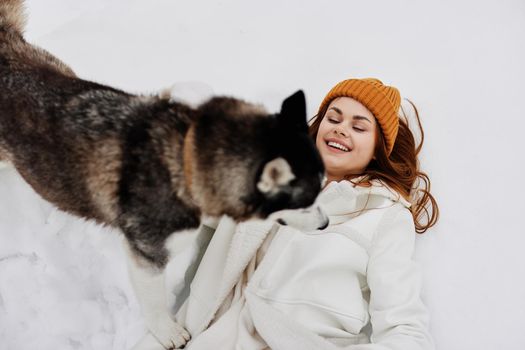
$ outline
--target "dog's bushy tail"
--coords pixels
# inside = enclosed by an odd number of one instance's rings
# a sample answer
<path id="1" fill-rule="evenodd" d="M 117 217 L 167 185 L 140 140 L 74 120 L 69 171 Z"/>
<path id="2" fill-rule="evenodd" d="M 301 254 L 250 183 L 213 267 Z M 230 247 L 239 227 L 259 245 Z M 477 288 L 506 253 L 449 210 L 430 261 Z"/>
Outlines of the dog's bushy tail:
<path id="1" fill-rule="evenodd" d="M 13 31 L 23 34 L 24 29 L 26 24 L 26 15 L 25 8 L 23 0 L 0 0 L 0 30 Z"/>

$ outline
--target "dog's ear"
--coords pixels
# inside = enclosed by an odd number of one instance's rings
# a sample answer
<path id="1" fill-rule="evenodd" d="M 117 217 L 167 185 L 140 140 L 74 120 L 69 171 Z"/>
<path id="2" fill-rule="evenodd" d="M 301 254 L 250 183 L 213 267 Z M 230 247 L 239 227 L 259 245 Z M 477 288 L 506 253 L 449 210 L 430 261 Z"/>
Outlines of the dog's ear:
<path id="1" fill-rule="evenodd" d="M 278 157 L 267 163 L 264 167 L 257 186 L 258 190 L 267 196 L 271 196 L 276 194 L 284 187 L 290 184 L 291 181 L 295 179 L 295 175 L 294 175 L 290 166 L 284 158 Z"/>
<path id="2" fill-rule="evenodd" d="M 306 105 L 305 96 L 302 90 L 299 90 L 284 100 L 282 104 L 281 110 L 278 116 L 278 119 L 281 124 L 282 125 L 288 128 L 303 132 L 307 132 L 308 128 L 306 120 Z"/>

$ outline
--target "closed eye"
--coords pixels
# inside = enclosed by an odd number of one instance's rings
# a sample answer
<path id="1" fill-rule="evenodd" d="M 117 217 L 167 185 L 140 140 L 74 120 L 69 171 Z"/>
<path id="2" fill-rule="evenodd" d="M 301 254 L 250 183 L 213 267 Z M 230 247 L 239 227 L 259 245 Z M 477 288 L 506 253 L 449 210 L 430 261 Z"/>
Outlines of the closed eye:
<path id="1" fill-rule="evenodd" d="M 363 132 L 366 130 L 356 127 L 354 127 L 352 128 L 358 132 Z"/>

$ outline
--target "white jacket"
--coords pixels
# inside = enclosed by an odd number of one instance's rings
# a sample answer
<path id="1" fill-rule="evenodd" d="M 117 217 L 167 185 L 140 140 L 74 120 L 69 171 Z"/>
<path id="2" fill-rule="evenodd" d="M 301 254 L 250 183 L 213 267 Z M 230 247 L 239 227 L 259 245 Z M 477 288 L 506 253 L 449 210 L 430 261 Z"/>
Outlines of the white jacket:
<path id="1" fill-rule="evenodd" d="M 434 348 L 427 326 L 428 320 L 427 311 L 420 299 L 420 273 L 412 258 L 416 236 L 408 202 L 397 193 L 376 181 L 372 187 L 355 187 L 349 181 L 331 182 L 318 197 L 318 202 L 330 217 L 330 226 L 322 231 L 304 232 L 266 222 L 252 222 L 236 225 L 229 219 L 221 220 L 192 282 L 190 295 L 177 317 L 193 336 L 187 348 L 191 350 L 216 349 L 325 349 L 384 350 L 388 349 L 409 350 Z M 271 237 L 266 240 L 263 258 L 260 248 L 271 231 Z"/>

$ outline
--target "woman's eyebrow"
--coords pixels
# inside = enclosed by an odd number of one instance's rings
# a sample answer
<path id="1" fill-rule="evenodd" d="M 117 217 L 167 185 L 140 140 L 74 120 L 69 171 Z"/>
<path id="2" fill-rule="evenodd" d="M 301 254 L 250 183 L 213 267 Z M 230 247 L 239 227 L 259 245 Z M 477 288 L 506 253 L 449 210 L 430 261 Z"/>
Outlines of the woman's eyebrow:
<path id="1" fill-rule="evenodd" d="M 365 120 L 370 123 L 372 122 L 366 117 L 358 115 L 354 115 L 353 118 L 354 119 L 361 120 Z"/>
<path id="2" fill-rule="evenodd" d="M 364 120 L 370 123 L 372 122 L 367 117 L 359 115 L 355 115 L 354 114 L 353 119 L 362 120 Z M 343 114 L 342 110 L 337 107 L 333 106 L 328 109 L 334 111 L 338 114 L 342 116 Z"/>
<path id="3" fill-rule="evenodd" d="M 329 108 L 329 110 L 333 110 L 337 113 L 341 115 L 343 115 L 343 112 L 338 108 L 333 106 Z"/>

